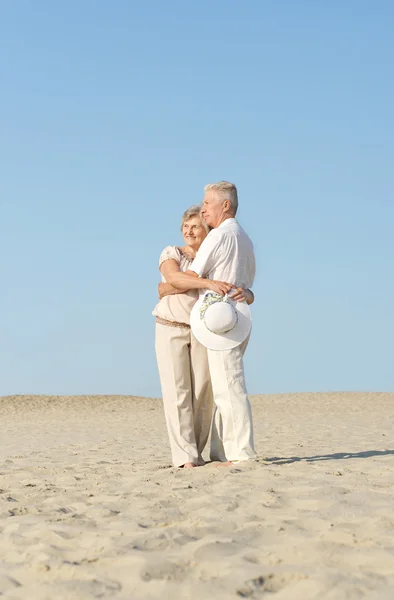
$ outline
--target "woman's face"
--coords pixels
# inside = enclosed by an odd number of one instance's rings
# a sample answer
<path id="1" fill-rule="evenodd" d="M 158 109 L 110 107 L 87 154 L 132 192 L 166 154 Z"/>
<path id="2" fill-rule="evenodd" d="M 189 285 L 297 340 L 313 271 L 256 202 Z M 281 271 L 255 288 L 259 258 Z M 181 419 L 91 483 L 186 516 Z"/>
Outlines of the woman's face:
<path id="1" fill-rule="evenodd" d="M 186 221 L 185 221 L 182 227 L 182 233 L 184 238 L 185 244 L 197 251 L 203 241 L 207 235 L 206 229 L 205 229 L 199 216 L 195 216 Z"/>

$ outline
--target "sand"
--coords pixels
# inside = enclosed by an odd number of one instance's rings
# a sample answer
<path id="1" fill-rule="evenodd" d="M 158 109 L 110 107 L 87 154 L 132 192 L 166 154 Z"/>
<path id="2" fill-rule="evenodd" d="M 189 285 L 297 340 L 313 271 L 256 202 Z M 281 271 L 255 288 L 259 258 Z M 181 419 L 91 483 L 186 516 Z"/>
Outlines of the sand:
<path id="1" fill-rule="evenodd" d="M 210 464 L 190 471 L 171 468 L 161 401 L 157 399 L 113 396 L 71 397 L 20 396 L 0 398 L 1 439 L 0 444 L 0 596 L 8 599 L 51 600 L 84 600 L 96 598 L 143 599 L 226 599 L 321 600 L 360 599 L 392 600 L 394 596 L 394 393 L 330 393 L 253 396 L 258 461 L 225 468 Z"/>

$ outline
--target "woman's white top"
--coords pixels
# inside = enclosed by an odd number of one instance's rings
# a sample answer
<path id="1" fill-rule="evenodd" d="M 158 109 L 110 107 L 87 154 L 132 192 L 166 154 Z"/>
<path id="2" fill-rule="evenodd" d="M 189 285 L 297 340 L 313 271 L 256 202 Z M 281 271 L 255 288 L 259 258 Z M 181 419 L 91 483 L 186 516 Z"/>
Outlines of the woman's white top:
<path id="1" fill-rule="evenodd" d="M 163 297 L 156 306 L 152 314 L 168 321 L 190 324 L 190 314 L 193 307 L 198 298 L 198 290 L 190 290 L 190 291 Z M 159 264 L 159 269 L 163 262 L 170 259 L 175 260 L 179 265 L 181 271 L 184 272 L 188 270 L 193 260 L 185 255 L 179 247 L 173 246 L 167 246 L 160 255 Z M 162 282 L 167 282 L 162 274 Z"/>

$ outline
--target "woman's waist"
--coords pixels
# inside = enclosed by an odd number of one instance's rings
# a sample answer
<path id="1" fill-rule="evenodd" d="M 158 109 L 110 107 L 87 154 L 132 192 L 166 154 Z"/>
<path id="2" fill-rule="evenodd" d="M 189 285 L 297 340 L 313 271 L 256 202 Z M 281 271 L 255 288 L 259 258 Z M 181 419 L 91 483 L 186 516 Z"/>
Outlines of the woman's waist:
<path id="1" fill-rule="evenodd" d="M 161 325 L 179 328 L 186 329 L 190 329 L 190 324 L 164 319 L 158 316 L 156 316 L 156 323 L 160 324 Z"/>
<path id="2" fill-rule="evenodd" d="M 190 296 L 186 294 L 176 294 L 178 295 L 167 296 L 161 299 L 156 306 L 152 314 L 165 320 L 189 324 L 190 316 L 191 311 L 197 300 L 197 296 Z"/>

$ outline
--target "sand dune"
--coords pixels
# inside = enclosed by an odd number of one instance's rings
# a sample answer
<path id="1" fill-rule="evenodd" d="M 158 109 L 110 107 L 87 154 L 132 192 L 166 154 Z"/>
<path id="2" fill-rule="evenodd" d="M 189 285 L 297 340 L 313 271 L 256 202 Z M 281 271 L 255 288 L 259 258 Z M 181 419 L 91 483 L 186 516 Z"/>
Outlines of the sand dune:
<path id="1" fill-rule="evenodd" d="M 96 397 L 0 397 L 1 438 L 0 443 L 0 596 L 8 599 L 51 600 L 84 600 L 95 598 L 144 599 L 219 599 L 239 598 L 289 600 L 393 599 L 394 595 L 394 393 L 331 393 L 254 396 L 253 400 L 258 461 L 221 469 L 212 464 L 191 471 L 171 468 L 161 401 L 156 399 L 114 396 Z"/>

